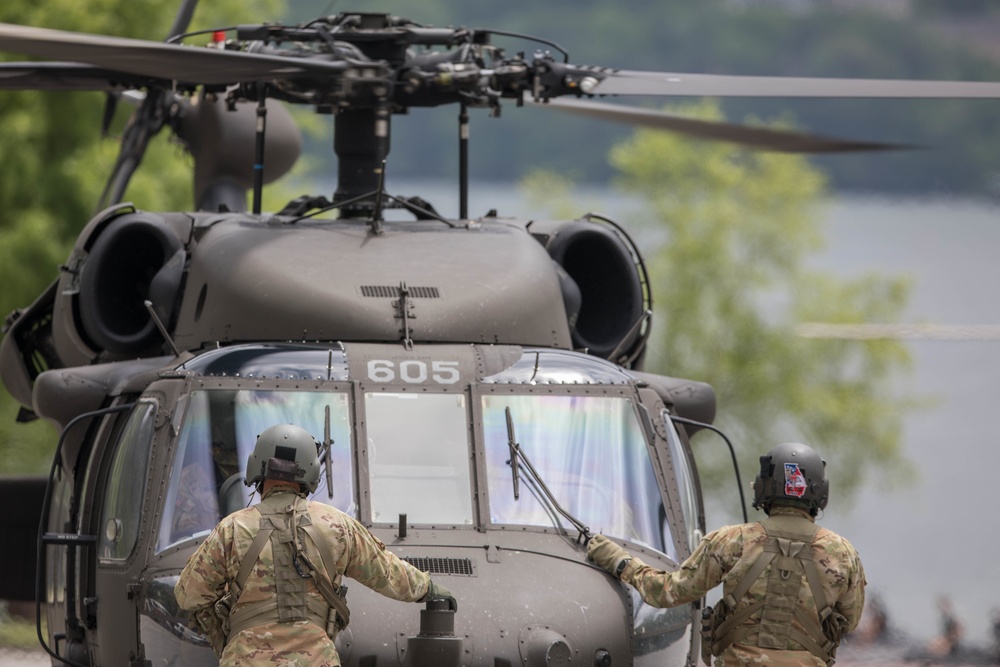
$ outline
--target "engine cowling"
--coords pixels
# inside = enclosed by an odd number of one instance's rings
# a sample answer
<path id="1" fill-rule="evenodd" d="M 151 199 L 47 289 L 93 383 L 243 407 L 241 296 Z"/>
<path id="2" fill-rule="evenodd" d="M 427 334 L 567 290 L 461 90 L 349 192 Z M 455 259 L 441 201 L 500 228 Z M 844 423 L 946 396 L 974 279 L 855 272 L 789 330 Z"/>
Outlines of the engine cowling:
<path id="1" fill-rule="evenodd" d="M 647 312 L 650 306 L 648 284 L 643 267 L 631 239 L 615 226 L 587 219 L 568 222 L 548 223 L 535 221 L 530 229 L 546 248 L 550 255 L 572 281 L 574 287 L 564 293 L 568 304 L 579 298 L 578 314 L 567 309 L 574 347 L 588 350 L 591 354 L 616 361 L 625 360 L 627 366 L 641 358 L 648 332 Z"/>
<path id="2" fill-rule="evenodd" d="M 108 209 L 94 218 L 80 236 L 61 276 L 53 310 L 53 336 L 56 351 L 63 365 L 85 365 L 100 357 L 110 360 L 161 354 L 165 342 L 145 305 L 147 299 L 151 301 L 160 319 L 169 329 L 175 317 L 182 291 L 186 259 L 184 240 L 189 237 L 191 222 L 186 216 L 157 214 L 136 211 L 129 203 Z"/>

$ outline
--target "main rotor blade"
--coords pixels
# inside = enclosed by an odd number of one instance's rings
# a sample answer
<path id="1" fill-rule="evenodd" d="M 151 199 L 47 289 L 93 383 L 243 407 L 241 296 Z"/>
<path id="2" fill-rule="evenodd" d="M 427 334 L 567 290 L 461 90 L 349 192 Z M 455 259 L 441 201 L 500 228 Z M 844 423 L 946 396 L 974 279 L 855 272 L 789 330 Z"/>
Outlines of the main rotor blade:
<path id="1" fill-rule="evenodd" d="M 1000 98 L 1000 83 L 951 81 L 917 81 L 878 79 L 807 78 L 742 76 L 672 73 L 619 70 L 611 73 L 587 92 L 600 95 L 709 96 L 716 97 L 784 97 L 867 98 Z"/>
<path id="2" fill-rule="evenodd" d="M 339 74 L 348 67 L 345 63 L 302 58 L 292 58 L 186 46 L 175 44 L 86 34 L 0 23 L 0 50 L 34 56 L 86 63 L 113 71 L 188 84 L 224 85 L 238 82 L 265 81 L 270 79 Z"/>
<path id="3" fill-rule="evenodd" d="M 625 123 L 638 126 L 670 131 L 705 139 L 728 141 L 755 148 L 784 152 L 803 153 L 815 153 L 869 151 L 915 148 L 907 145 L 846 140 L 791 131 L 748 126 L 690 118 L 653 110 L 574 99 L 554 99 L 539 105 L 574 114 Z"/>
<path id="4" fill-rule="evenodd" d="M 27 62 L 11 63 L 0 63 L 0 90 L 80 91 L 111 91 L 121 88 L 143 88 L 158 80 L 146 76 L 132 75 L 80 63 L 46 62 Z M 167 81 L 160 81 L 160 85 L 167 85 Z"/>

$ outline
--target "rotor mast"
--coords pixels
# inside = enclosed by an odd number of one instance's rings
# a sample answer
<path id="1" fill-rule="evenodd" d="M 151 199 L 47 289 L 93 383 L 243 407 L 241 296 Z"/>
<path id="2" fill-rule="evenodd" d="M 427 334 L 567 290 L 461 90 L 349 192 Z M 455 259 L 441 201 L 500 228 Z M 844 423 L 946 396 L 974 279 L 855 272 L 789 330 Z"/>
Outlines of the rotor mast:
<path id="1" fill-rule="evenodd" d="M 334 203 L 352 201 L 343 207 L 341 213 L 346 217 L 357 217 L 371 211 L 375 204 L 374 197 L 378 196 L 378 185 L 383 163 L 390 151 L 390 113 L 387 105 L 374 109 L 343 109 L 334 116 L 334 148 L 338 164 L 337 188 L 333 198 Z"/>

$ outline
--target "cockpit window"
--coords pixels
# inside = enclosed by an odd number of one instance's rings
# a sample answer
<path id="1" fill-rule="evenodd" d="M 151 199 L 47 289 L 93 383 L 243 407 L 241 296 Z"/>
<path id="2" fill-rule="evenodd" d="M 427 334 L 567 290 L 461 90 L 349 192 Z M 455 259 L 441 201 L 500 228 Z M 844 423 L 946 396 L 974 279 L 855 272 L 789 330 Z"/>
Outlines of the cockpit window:
<path id="1" fill-rule="evenodd" d="M 142 400 L 132 411 L 120 435 L 107 477 L 101 520 L 102 531 L 100 538 L 98 553 L 102 562 L 126 559 L 130 556 L 138 539 L 143 497 L 145 493 L 145 483 L 154 431 L 156 404 Z"/>
<path id="2" fill-rule="evenodd" d="M 357 516 L 351 457 L 351 434 L 348 397 L 344 392 L 323 392 L 219 389 L 195 391 L 190 395 L 179 437 L 159 532 L 158 549 L 162 550 L 184 539 L 210 531 L 223 517 L 250 504 L 252 491 L 243 484 L 246 462 L 260 432 L 274 424 L 291 423 L 303 427 L 319 442 L 323 441 L 325 416 L 329 407 L 333 458 L 333 499 L 329 495 L 324 467 L 321 471 L 319 485 L 311 499 L 331 505 L 353 516 Z"/>
<path id="3" fill-rule="evenodd" d="M 409 523 L 449 525 L 471 525 L 473 521 L 467 403 L 464 394 L 450 394 L 373 392 L 365 394 L 368 459 L 371 489 L 372 517 L 373 522 L 398 522 L 400 514 L 406 514 Z"/>
<path id="4" fill-rule="evenodd" d="M 510 451 L 505 410 L 510 408 L 517 442 L 559 504 L 588 527 L 592 533 L 601 533 L 650 547 L 677 559 L 645 440 L 632 400 L 623 397 L 563 395 L 489 395 L 482 398 L 488 477 L 490 519 L 493 524 L 511 524 L 550 527 L 561 525 L 571 533 L 573 529 L 554 509 L 528 475 L 519 474 L 519 499 L 514 498 Z"/>
<path id="5" fill-rule="evenodd" d="M 664 414 L 667 426 L 667 439 L 678 486 L 681 508 L 687 530 L 686 536 L 689 549 L 693 551 L 701 538 L 698 520 L 699 509 L 693 471 L 693 466 L 668 414 Z"/>

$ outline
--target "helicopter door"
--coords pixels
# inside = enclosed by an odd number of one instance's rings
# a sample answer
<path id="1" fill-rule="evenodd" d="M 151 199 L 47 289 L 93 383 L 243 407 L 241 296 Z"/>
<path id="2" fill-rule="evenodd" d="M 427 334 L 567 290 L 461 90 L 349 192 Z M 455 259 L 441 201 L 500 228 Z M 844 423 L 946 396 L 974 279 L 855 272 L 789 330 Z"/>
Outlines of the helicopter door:
<path id="1" fill-rule="evenodd" d="M 103 481 L 99 486 L 102 490 L 95 579 L 96 635 L 93 648 L 95 663 L 103 665 L 129 665 L 139 659 L 136 595 L 139 576 L 144 566 L 144 560 L 138 557 L 138 545 L 141 541 L 142 517 L 146 502 L 147 482 L 153 449 L 158 402 L 143 398 L 132 410 L 119 434 L 102 474 Z"/>

